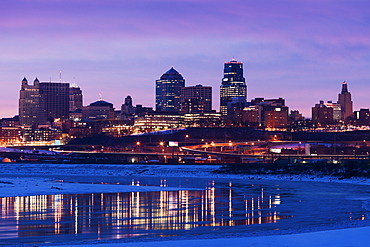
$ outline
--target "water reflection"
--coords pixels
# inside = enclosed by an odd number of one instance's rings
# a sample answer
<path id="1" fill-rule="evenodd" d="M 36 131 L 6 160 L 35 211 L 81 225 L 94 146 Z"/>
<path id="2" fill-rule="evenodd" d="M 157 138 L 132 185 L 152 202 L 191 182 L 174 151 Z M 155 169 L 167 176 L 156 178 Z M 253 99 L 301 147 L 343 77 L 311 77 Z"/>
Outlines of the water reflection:
<path id="1" fill-rule="evenodd" d="M 1 237 L 0 243 L 6 243 L 11 239 L 18 242 L 27 242 L 36 241 L 34 237 L 71 235 L 83 239 L 114 239 L 141 236 L 180 235 L 186 230 L 199 233 L 218 229 L 222 227 L 269 223 L 275 223 L 280 219 L 288 217 L 280 215 L 276 208 L 281 203 L 279 194 L 266 194 L 262 188 L 258 190 L 254 189 L 249 193 L 237 193 L 233 191 L 231 183 L 229 188 L 216 188 L 211 184 L 206 190 L 185 191 L 166 191 L 88 194 L 72 195 L 46 195 L 0 198 L 0 233 Z M 161 186 L 166 187 L 166 181 L 161 181 Z M 49 241 L 56 240 L 50 237 Z"/>

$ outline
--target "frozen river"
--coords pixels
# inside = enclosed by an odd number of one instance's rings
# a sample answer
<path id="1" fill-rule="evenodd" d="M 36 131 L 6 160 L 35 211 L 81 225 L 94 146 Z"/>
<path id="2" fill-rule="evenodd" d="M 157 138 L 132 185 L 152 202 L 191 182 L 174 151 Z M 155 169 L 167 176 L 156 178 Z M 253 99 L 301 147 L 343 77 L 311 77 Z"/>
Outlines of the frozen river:
<path id="1" fill-rule="evenodd" d="M 1 164 L 0 185 L 0 244 L 47 243 L 111 240 L 134 241 L 151 238 L 167 237 L 174 238 L 202 238 L 235 235 L 245 236 L 266 235 L 337 228 L 360 224 L 366 225 L 368 212 L 363 206 L 370 198 L 368 185 L 326 182 L 271 180 L 233 176 L 217 176 L 209 172 L 218 167 L 210 166 L 156 166 L 108 165 L 14 164 L 6 168 L 9 164 Z"/>

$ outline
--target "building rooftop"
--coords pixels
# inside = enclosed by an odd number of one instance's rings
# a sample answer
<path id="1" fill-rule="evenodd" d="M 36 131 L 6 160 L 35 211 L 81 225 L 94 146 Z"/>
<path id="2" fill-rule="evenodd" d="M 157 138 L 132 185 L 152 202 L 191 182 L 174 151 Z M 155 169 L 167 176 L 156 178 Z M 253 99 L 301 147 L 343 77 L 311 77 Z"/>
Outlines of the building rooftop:
<path id="1" fill-rule="evenodd" d="M 88 106 L 109 106 L 113 107 L 113 104 L 102 100 L 98 100 L 98 101 L 92 103 Z"/>
<path id="2" fill-rule="evenodd" d="M 172 67 L 162 75 L 160 79 L 163 80 L 183 80 L 183 78 L 181 74 L 176 70 L 175 70 L 172 65 Z"/>

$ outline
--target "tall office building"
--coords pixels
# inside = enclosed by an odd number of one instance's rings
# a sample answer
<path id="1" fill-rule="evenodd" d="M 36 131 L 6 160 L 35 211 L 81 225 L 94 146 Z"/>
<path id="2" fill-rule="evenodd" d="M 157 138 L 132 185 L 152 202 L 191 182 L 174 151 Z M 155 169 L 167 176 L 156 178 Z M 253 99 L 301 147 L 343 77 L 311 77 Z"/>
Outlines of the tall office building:
<path id="1" fill-rule="evenodd" d="M 288 116 L 289 108 L 285 104 L 285 99 L 281 98 L 273 99 L 256 98 L 251 101 L 251 106 L 244 108 L 241 112 L 242 122 L 247 126 L 262 126 L 268 128 L 283 128 L 287 127 L 288 121 Z"/>
<path id="2" fill-rule="evenodd" d="M 181 108 L 181 104 L 180 100 L 181 94 L 181 88 L 185 86 L 185 81 L 181 74 L 172 67 L 161 76 L 159 80 L 156 80 L 156 111 L 173 112 L 180 112 Z"/>
<path id="3" fill-rule="evenodd" d="M 181 90 L 181 112 L 184 113 L 210 112 L 212 109 L 212 87 L 208 87 L 200 85 L 195 85 L 197 86 L 183 87 Z"/>
<path id="4" fill-rule="evenodd" d="M 21 125 L 27 125 L 31 126 L 39 122 L 39 113 L 38 111 L 39 107 L 39 101 L 40 97 L 39 90 L 39 80 L 36 78 L 33 85 L 29 85 L 28 82 L 26 78 L 25 77 L 22 81 L 21 86 L 19 102 L 19 120 Z"/>
<path id="5" fill-rule="evenodd" d="M 132 98 L 129 94 L 125 99 L 124 103 L 121 106 L 121 119 L 125 120 L 129 118 L 133 115 L 135 114 L 135 106 L 134 108 Z"/>
<path id="6" fill-rule="evenodd" d="M 40 123 L 51 122 L 55 119 L 60 118 L 58 119 L 64 120 L 69 119 L 69 98 L 70 88 L 69 83 L 55 82 L 42 82 L 39 84 L 40 100 Z"/>
<path id="7" fill-rule="evenodd" d="M 342 113 L 342 120 L 346 120 L 349 117 L 353 115 L 353 103 L 351 99 L 351 93 L 348 92 L 348 89 L 346 81 L 344 81 L 342 85 L 342 90 L 340 94 L 338 94 L 338 102 L 336 103 L 340 104 Z"/>
<path id="8" fill-rule="evenodd" d="M 234 59 L 230 60 L 232 61 L 224 63 L 224 76 L 222 80 L 222 83 L 220 87 L 220 111 L 223 116 L 231 115 L 233 109 L 240 108 L 242 109 L 245 105 L 247 97 L 247 87 L 245 82 L 245 78 L 243 76 L 243 63 L 239 62 Z"/>
<path id="9" fill-rule="evenodd" d="M 69 119 L 70 93 L 69 83 L 55 82 L 41 82 L 36 78 L 34 81 L 34 85 L 28 85 L 28 81 L 25 77 L 22 82 L 20 93 L 19 105 L 20 125 L 31 125 L 48 122 L 58 118 L 62 120 Z"/>
<path id="10" fill-rule="evenodd" d="M 87 106 L 83 107 L 82 112 L 82 118 L 86 120 L 90 119 L 91 120 L 102 120 L 106 119 L 113 120 L 115 116 L 114 112 L 114 108 L 112 103 L 104 101 L 103 101 L 101 97 L 98 101 L 92 103 Z"/>
<path id="11" fill-rule="evenodd" d="M 312 107 L 312 122 L 318 126 L 322 126 L 323 127 L 327 125 L 333 124 L 335 123 L 334 116 L 334 107 L 333 107 L 329 104 L 325 104 L 324 101 L 320 101 L 320 103 L 314 105 L 316 106 Z"/>
<path id="12" fill-rule="evenodd" d="M 77 110 L 81 110 L 83 106 L 83 99 L 82 90 L 76 85 L 72 85 L 69 90 L 69 111 L 72 112 L 76 111 Z"/>

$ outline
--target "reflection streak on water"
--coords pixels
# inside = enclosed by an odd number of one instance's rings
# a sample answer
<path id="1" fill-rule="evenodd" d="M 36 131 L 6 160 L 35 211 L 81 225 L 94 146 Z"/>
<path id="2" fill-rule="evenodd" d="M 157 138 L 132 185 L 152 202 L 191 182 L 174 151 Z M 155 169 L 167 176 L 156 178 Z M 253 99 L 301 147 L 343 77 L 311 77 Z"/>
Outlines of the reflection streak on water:
<path id="1" fill-rule="evenodd" d="M 176 234 L 171 230 L 190 230 L 201 227 L 214 227 L 244 225 L 268 223 L 275 223 L 283 217 L 274 209 L 280 202 L 280 195 L 265 195 L 263 189 L 259 193 L 245 194 L 241 195 L 233 191 L 232 185 L 227 189 L 215 188 L 213 183 L 205 190 L 189 191 L 185 190 L 181 191 L 138 192 L 72 195 L 46 195 L 0 198 L 0 235 L 6 230 L 8 238 L 25 237 L 45 235 L 55 235 L 72 234 L 76 235 L 87 234 L 96 235 L 96 239 L 107 239 L 149 235 L 162 234 Z M 166 181 L 162 180 L 161 185 L 166 187 Z"/>

